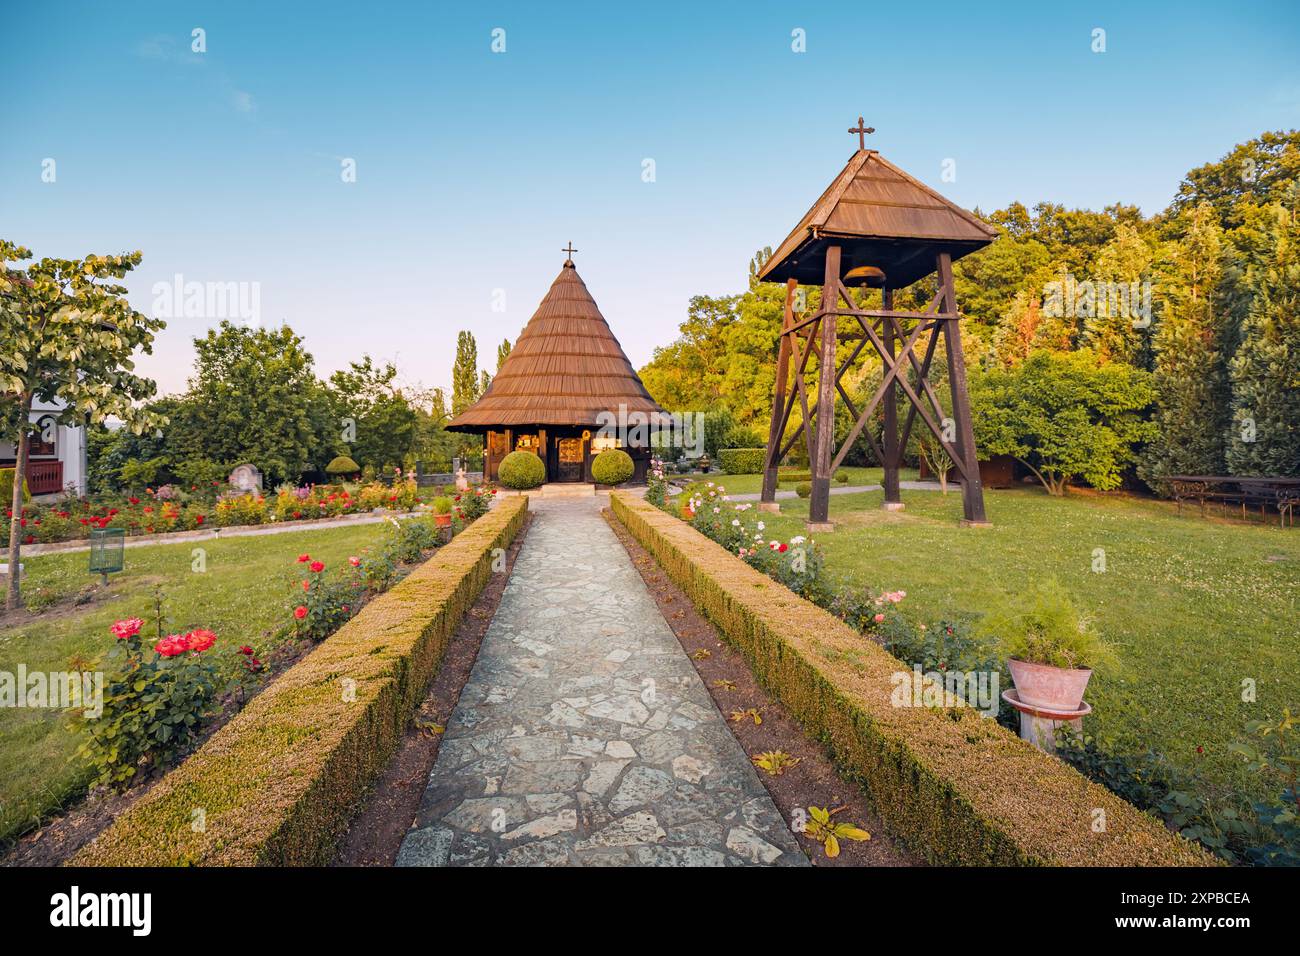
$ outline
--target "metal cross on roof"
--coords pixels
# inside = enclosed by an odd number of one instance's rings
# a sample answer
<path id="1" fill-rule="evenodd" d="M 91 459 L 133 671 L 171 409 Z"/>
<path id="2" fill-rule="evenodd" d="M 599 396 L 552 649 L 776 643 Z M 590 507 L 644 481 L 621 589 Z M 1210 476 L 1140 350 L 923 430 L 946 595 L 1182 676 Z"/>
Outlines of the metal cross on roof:
<path id="1" fill-rule="evenodd" d="M 571 240 L 566 247 L 561 250 L 567 253 L 566 254 L 570 261 L 572 257 L 572 254 L 578 250 L 573 247 L 572 246 Z"/>
<path id="2" fill-rule="evenodd" d="M 848 132 L 855 133 L 859 136 L 859 149 L 865 149 L 865 135 L 870 134 L 875 132 L 874 128 L 865 126 L 863 117 L 859 115 L 858 122 L 858 127 L 849 129 Z"/>

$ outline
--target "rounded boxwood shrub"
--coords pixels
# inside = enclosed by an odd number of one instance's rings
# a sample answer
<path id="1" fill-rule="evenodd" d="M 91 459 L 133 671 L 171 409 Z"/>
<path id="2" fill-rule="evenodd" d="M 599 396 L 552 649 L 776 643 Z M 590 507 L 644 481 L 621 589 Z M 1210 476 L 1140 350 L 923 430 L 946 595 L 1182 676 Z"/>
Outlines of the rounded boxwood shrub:
<path id="1" fill-rule="evenodd" d="M 517 490 L 528 490 L 539 486 L 546 481 L 545 465 L 541 458 L 532 452 L 524 451 L 516 451 L 509 454 L 502 460 L 498 469 L 498 479 L 504 486 Z"/>
<path id="2" fill-rule="evenodd" d="M 352 474 L 362 471 L 360 467 L 351 457 L 344 455 L 340 455 L 332 459 L 327 465 L 325 469 L 326 473 L 332 475 L 341 475 Z"/>
<path id="3" fill-rule="evenodd" d="M 810 497 L 812 489 L 812 485 L 811 481 L 801 481 L 796 486 L 796 493 L 801 498 L 806 498 Z"/>
<path id="4" fill-rule="evenodd" d="M 850 477 L 848 472 L 844 470 L 839 470 L 834 473 L 833 478 L 834 482 L 841 484 L 847 484 Z"/>
<path id="5" fill-rule="evenodd" d="M 618 485 L 628 480 L 634 474 L 634 464 L 632 458 L 624 451 L 617 449 L 607 449 L 598 453 L 593 460 L 591 468 L 593 479 L 600 484 L 609 485 Z"/>

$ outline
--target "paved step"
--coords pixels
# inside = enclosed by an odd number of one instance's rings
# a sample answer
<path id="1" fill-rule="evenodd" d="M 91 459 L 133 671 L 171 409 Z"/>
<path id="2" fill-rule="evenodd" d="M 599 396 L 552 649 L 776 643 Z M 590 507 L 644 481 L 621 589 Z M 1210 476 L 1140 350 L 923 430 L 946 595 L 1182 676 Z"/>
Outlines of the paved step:
<path id="1" fill-rule="evenodd" d="M 568 498 L 593 497 L 595 493 L 595 484 L 575 483 L 547 483 L 542 485 L 539 490 L 541 496 L 547 498 Z"/>

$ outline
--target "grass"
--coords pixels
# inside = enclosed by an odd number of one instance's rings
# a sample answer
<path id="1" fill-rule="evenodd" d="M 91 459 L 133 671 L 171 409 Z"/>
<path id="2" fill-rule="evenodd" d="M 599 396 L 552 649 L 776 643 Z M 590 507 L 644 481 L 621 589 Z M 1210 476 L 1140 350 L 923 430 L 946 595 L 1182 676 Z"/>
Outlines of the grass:
<path id="1" fill-rule="evenodd" d="M 714 474 L 706 476 L 692 476 L 692 480 L 698 477 L 723 484 L 729 494 L 756 494 L 761 492 L 762 474 L 742 475 Z M 881 468 L 851 467 L 844 467 L 841 469 L 849 474 L 848 486 L 857 486 L 878 484 L 882 481 L 883 473 Z M 901 472 L 902 480 L 914 480 L 916 476 L 915 470 L 906 469 Z M 779 484 L 779 491 L 795 491 L 795 482 Z M 832 481 L 831 488 L 845 487 Z"/>
<path id="2" fill-rule="evenodd" d="M 111 577 L 111 596 L 76 609 L 65 603 L 16 624 L 8 623 L 0 637 L 0 670 L 13 672 L 21 661 L 29 671 L 65 671 L 76 657 L 95 664 L 114 642 L 107 628 L 116 619 L 134 616 L 147 620 L 145 634 L 152 634 L 154 587 L 163 587 L 167 633 L 203 627 L 214 631 L 220 640 L 212 652 L 234 672 L 238 646 L 249 643 L 264 661 L 274 647 L 276 631 L 289 620 L 290 584 L 301 576 L 295 558 L 304 552 L 332 567 L 378 540 L 384 524 L 374 524 L 132 548 L 125 551 L 126 570 Z M 80 793 L 88 777 L 74 756 L 79 740 L 60 711 L 0 708 L 0 840 L 21 832 Z M 93 580 L 86 570 L 86 552 L 25 557 L 27 593 L 43 586 L 69 595 Z M 195 548 L 206 551 L 206 571 L 193 571 Z"/>
<path id="3" fill-rule="evenodd" d="M 960 528 L 960 489 L 947 494 L 903 490 L 904 513 L 882 512 L 880 491 L 831 498 L 833 533 L 816 536 L 833 581 L 873 589 L 906 589 L 904 608 L 921 621 L 959 612 L 978 614 L 1042 578 L 1057 576 L 1116 649 L 1121 662 L 1114 674 L 1095 674 L 1086 696 L 1095 709 L 1084 725 L 1130 752 L 1152 748 L 1176 765 L 1197 773 L 1208 790 L 1261 797 L 1261 782 L 1229 748 L 1251 720 L 1280 717 L 1283 708 L 1300 705 L 1295 626 L 1300 579 L 1300 529 L 1176 515 L 1166 503 L 1119 496 L 1075 495 L 1055 499 L 1038 490 L 985 491 L 990 528 Z M 782 517 L 766 516 L 769 534 L 787 537 L 804 532 L 807 501 L 782 500 Z M 1243 681 L 1255 681 L 1256 703 L 1243 702 Z M 1103 555 L 1105 571 L 1092 570 Z"/>

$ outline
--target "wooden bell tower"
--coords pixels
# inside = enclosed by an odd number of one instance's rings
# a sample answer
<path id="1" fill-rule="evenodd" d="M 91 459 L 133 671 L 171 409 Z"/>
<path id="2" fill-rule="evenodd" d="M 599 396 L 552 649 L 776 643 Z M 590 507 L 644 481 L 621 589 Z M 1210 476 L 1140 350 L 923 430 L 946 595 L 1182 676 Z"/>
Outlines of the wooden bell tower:
<path id="1" fill-rule="evenodd" d="M 828 531 L 830 479 L 860 436 L 865 436 L 884 468 L 884 508 L 902 509 L 899 480 L 902 457 L 918 417 L 948 454 L 961 479 L 965 525 L 987 525 L 973 433 L 951 262 L 992 242 L 996 231 L 865 147 L 865 135 L 875 130 L 859 124 L 848 131 L 859 136 L 859 150 L 759 272 L 760 281 L 785 281 L 787 288 L 760 508 L 774 511 L 778 465 L 802 437 L 812 473 L 809 529 Z M 882 361 L 882 382 L 864 406 L 859 409 L 841 382 L 868 344 Z M 937 290 L 923 312 L 894 310 L 894 292 L 935 274 Z M 952 412 L 948 417 L 929 378 L 935 353 L 942 342 L 945 351 Z M 821 285 L 821 305 L 811 316 L 796 312 L 795 305 L 799 285 Z M 854 421 L 843 441 L 835 442 L 836 396 L 843 400 Z M 881 288 L 881 308 L 871 309 L 854 297 L 854 288 Z M 784 437 L 796 402 L 802 415 L 790 438 Z M 839 342 L 856 342 L 846 360 L 837 364 Z M 883 423 L 879 437 L 867 426 L 879 408 Z M 810 387 L 810 371 L 816 370 L 816 394 Z M 907 409 L 900 427 L 900 396 Z"/>

